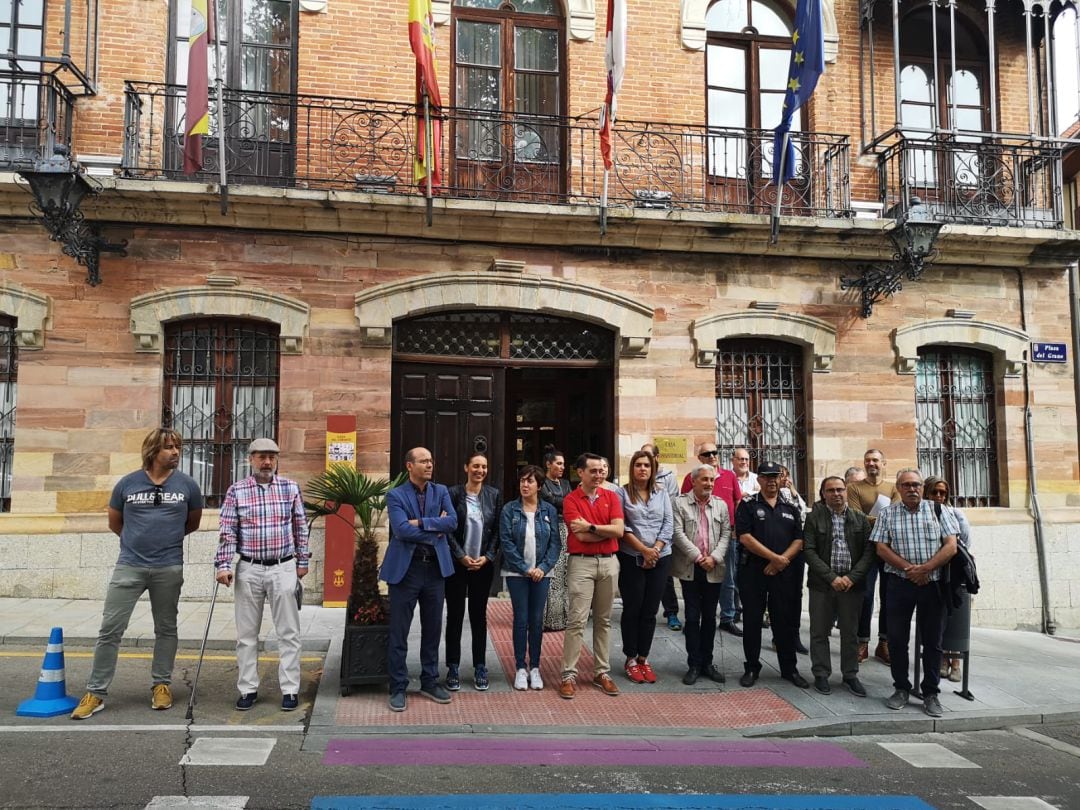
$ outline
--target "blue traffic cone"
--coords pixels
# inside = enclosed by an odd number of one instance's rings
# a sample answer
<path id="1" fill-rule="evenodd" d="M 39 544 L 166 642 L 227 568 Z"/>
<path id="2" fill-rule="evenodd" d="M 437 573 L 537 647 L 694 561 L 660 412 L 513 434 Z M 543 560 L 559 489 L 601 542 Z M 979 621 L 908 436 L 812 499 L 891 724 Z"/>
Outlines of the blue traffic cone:
<path id="1" fill-rule="evenodd" d="M 54 627 L 51 631 L 34 697 L 19 704 L 16 714 L 22 716 L 45 718 L 70 713 L 79 702 L 66 694 L 65 672 L 62 628 Z"/>

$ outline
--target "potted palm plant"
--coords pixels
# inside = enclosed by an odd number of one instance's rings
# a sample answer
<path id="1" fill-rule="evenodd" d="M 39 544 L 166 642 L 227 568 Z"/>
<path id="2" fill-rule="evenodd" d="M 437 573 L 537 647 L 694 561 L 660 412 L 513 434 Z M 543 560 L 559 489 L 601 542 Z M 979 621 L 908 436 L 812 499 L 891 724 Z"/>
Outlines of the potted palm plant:
<path id="1" fill-rule="evenodd" d="M 350 466 L 342 464 L 333 466 L 307 483 L 305 505 L 309 518 L 313 522 L 321 517 L 328 520 L 347 519 L 341 512 L 344 507 L 351 507 L 355 514 L 353 525 L 355 540 L 351 582 L 341 660 L 341 694 L 348 695 L 352 687 L 385 682 L 387 675 L 387 658 L 389 606 L 387 597 L 381 594 L 378 581 L 378 546 L 376 531 L 386 507 L 386 493 L 404 479 L 372 478 Z"/>

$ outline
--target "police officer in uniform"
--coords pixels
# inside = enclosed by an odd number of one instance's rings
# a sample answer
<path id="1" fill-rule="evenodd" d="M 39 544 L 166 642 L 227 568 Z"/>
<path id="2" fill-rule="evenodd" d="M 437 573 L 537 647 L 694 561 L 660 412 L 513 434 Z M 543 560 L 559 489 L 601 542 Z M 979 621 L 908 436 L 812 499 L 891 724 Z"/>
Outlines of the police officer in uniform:
<path id="1" fill-rule="evenodd" d="M 779 497 L 780 465 L 765 461 L 756 470 L 761 491 L 743 499 L 736 511 L 736 533 L 742 548 L 738 579 L 744 614 L 744 674 L 739 681 L 742 686 L 751 687 L 760 674 L 761 631 L 764 612 L 768 608 L 775 640 L 781 677 L 803 689 L 810 685 L 797 671 L 796 647 L 803 566 L 799 564 L 803 545 L 802 519 L 799 509 Z"/>

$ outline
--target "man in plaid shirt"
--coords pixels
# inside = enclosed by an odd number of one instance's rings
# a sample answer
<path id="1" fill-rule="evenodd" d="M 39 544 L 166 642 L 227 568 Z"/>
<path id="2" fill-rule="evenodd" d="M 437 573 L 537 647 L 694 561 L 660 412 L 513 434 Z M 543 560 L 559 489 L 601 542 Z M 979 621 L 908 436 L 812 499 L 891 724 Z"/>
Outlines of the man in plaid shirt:
<path id="1" fill-rule="evenodd" d="M 215 558 L 216 580 L 229 587 L 234 579 L 232 568 L 234 554 L 240 555 L 236 567 L 235 620 L 237 631 L 238 688 L 240 694 L 235 708 L 244 712 L 256 704 L 259 681 L 257 662 L 259 633 L 265 601 L 269 600 L 275 629 L 279 640 L 279 682 L 282 694 L 282 711 L 297 709 L 300 680 L 300 637 L 299 608 L 296 597 L 298 581 L 307 574 L 309 556 L 307 524 L 300 489 L 295 482 L 277 475 L 279 446 L 269 438 L 258 438 L 249 445 L 249 461 L 252 475 L 233 484 L 228 490 L 220 511 L 220 542 Z"/>
<path id="2" fill-rule="evenodd" d="M 938 698 L 942 650 L 941 645 L 946 613 L 944 592 L 939 588 L 943 567 L 956 552 L 959 528 L 954 517 L 948 512 L 937 515 L 931 503 L 922 498 L 923 480 L 919 469 L 907 468 L 897 474 L 896 485 L 902 500 L 883 509 L 875 522 L 870 538 L 884 564 L 884 576 L 889 578 L 883 609 L 887 611 L 887 629 L 891 669 L 895 692 L 887 701 L 888 708 L 898 710 L 907 705 L 912 686 L 908 671 L 908 648 L 912 615 L 916 617 L 923 646 L 923 677 L 921 687 L 925 713 L 932 717 L 941 717 L 942 709 Z"/>

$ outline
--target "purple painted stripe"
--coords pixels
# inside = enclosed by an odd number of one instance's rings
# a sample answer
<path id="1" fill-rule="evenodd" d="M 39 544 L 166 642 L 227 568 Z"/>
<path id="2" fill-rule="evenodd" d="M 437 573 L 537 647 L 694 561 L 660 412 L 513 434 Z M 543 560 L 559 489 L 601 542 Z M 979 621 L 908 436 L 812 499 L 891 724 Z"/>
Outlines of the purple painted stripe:
<path id="1" fill-rule="evenodd" d="M 695 740 L 676 739 L 600 740 L 539 738 L 527 740 L 470 736 L 466 738 L 375 738 L 330 740 L 324 756 L 323 765 L 379 766 L 384 765 L 458 765 L 677 766 L 847 768 L 868 766 L 837 744 L 821 742 Z"/>

